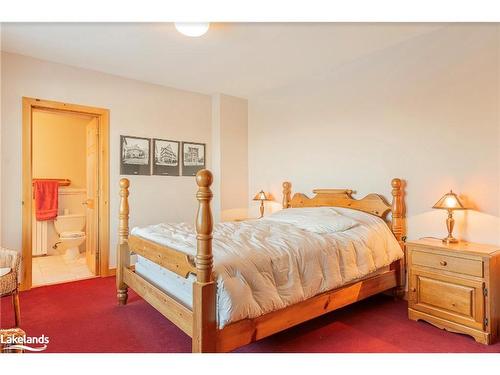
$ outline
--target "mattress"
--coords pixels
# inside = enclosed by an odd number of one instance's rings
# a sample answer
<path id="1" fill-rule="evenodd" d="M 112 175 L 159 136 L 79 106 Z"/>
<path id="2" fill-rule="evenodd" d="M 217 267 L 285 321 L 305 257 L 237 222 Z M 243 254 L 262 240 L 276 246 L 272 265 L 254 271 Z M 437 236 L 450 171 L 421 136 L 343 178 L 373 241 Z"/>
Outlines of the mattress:
<path id="1" fill-rule="evenodd" d="M 356 223 L 348 229 L 332 233 L 315 233 L 290 223 L 263 219 L 238 222 L 219 223 L 214 226 L 213 239 L 214 271 L 217 284 L 217 320 L 219 328 L 246 318 L 253 318 L 288 306 L 379 272 L 393 262 L 403 257 L 403 252 L 387 225 L 382 219 L 366 213 L 344 208 L 335 208 L 336 213 Z M 191 275 L 186 279 L 138 255 L 135 269 L 138 274 L 188 307 L 192 307 L 192 284 L 196 278 Z M 192 225 L 181 223 L 177 224 L 158 224 L 132 230 L 132 234 L 178 250 L 194 256 L 196 252 L 196 234 Z"/>

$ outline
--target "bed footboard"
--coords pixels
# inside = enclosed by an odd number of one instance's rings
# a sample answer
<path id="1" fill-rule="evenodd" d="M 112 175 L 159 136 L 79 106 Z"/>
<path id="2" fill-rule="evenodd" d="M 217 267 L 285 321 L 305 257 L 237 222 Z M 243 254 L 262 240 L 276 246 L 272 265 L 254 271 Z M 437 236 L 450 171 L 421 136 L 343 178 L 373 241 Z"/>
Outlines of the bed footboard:
<path id="1" fill-rule="evenodd" d="M 210 204 L 213 195 L 210 188 L 214 178 L 209 170 L 200 170 L 196 177 L 198 188 L 196 196 L 199 202 L 196 218 L 197 244 L 197 253 L 195 259 L 177 250 L 134 236 L 129 237 L 129 180 L 125 178 L 120 180 L 119 238 L 119 243 L 117 251 L 117 266 L 116 279 L 118 304 L 125 305 L 127 301 L 129 287 L 185 332 L 192 337 L 192 352 L 215 352 L 217 335 L 216 316 L 216 286 L 213 275 L 212 239 L 213 221 Z M 196 280 L 193 284 L 193 306 L 191 310 L 138 275 L 130 269 L 130 261 L 131 251 L 138 254 L 185 278 L 192 274 L 196 275 Z"/>

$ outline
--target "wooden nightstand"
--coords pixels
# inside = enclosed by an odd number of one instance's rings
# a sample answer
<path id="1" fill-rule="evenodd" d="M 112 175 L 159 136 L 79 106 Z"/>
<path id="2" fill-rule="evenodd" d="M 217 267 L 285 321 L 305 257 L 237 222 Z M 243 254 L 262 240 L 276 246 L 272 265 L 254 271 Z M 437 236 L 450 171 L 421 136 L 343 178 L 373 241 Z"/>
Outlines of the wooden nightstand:
<path id="1" fill-rule="evenodd" d="M 413 320 L 424 320 L 440 328 L 473 336 L 478 343 L 489 344 L 495 341 L 498 333 L 500 317 L 500 246 L 496 246 L 473 243 L 461 242 L 447 245 L 436 239 L 421 239 L 421 240 L 407 242 L 409 280 L 408 307 L 409 318 Z"/>

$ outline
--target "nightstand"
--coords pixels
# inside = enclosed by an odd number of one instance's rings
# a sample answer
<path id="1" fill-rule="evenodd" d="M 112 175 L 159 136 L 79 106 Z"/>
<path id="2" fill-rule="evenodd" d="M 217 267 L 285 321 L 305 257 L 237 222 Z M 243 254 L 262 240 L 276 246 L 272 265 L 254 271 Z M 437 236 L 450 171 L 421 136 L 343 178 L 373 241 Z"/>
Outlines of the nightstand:
<path id="1" fill-rule="evenodd" d="M 500 317 L 500 246 L 496 246 L 464 242 L 453 244 L 444 244 L 441 240 L 433 239 L 423 239 L 406 243 L 409 275 L 408 308 L 409 318 L 413 320 L 424 320 L 442 329 L 470 335 L 478 342 L 485 344 L 493 343 L 497 339 Z"/>

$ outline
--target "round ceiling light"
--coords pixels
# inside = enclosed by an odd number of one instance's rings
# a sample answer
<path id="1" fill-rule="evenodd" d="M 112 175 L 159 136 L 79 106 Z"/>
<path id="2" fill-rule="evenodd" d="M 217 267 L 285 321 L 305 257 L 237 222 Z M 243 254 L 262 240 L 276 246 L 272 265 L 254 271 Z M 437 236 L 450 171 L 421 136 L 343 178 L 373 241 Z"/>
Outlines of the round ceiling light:
<path id="1" fill-rule="evenodd" d="M 208 31 L 210 23 L 175 23 L 175 28 L 182 34 L 192 37 L 198 37 L 203 35 Z"/>

